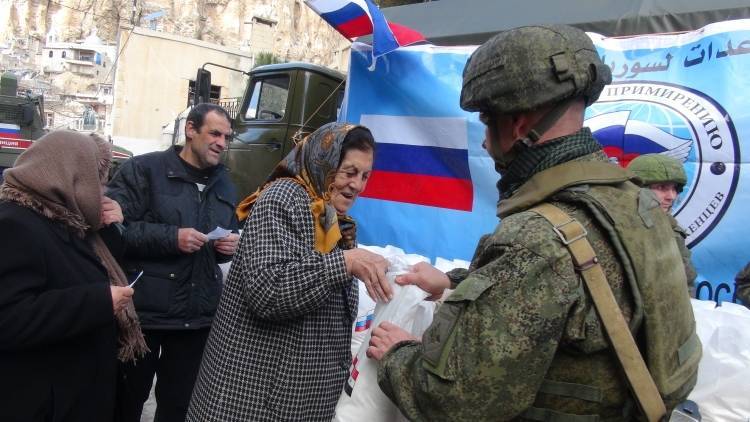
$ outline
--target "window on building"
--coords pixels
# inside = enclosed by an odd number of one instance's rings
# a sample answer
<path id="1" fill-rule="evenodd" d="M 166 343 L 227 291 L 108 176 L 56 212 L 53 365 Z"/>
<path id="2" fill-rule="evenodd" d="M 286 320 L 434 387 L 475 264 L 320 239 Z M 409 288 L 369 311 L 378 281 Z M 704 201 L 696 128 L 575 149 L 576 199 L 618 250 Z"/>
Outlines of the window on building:
<path id="1" fill-rule="evenodd" d="M 66 51 L 62 51 L 62 55 L 61 56 L 62 58 L 66 58 Z"/>
<path id="2" fill-rule="evenodd" d="M 257 17 L 253 17 L 253 25 L 250 44 L 254 51 L 273 51 L 275 36 L 274 25 L 275 27 L 276 22 L 268 19 L 261 18 Z"/>
<path id="3" fill-rule="evenodd" d="M 289 78 L 286 74 L 281 76 L 274 76 L 256 80 L 252 88 L 252 92 L 244 113 L 245 119 L 274 120 L 280 120 L 285 116 L 289 87 Z"/>
<path id="4" fill-rule="evenodd" d="M 51 49 L 48 54 L 49 59 L 50 58 L 53 58 L 53 52 Z"/>

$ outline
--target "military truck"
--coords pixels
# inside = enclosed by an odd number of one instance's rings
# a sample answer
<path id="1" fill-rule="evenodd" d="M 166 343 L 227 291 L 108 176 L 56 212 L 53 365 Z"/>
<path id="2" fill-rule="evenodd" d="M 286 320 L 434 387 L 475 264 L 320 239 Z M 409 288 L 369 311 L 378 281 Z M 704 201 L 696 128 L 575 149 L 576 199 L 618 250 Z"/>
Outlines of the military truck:
<path id="1" fill-rule="evenodd" d="M 0 181 L 2 181 L 2 174 L 6 168 L 12 167 L 18 155 L 31 146 L 33 141 L 47 133 L 44 109 L 44 100 L 42 95 L 17 95 L 18 85 L 16 76 L 6 71 L 0 78 Z M 126 160 L 132 157 L 133 153 L 123 148 L 113 146 L 113 164 L 110 175 L 114 173 L 117 166 Z"/>
<path id="2" fill-rule="evenodd" d="M 31 145 L 33 139 L 41 137 L 45 132 L 44 127 L 46 126 L 43 97 L 30 95 L 21 96 L 17 95 L 17 79 L 15 75 L 7 72 L 0 76 L 0 180 L 2 180 L 2 172 L 7 168 L 11 167 L 20 153 Z"/>
<path id="3" fill-rule="evenodd" d="M 242 99 L 234 113 L 232 124 L 234 135 L 223 161 L 231 170 L 230 174 L 241 198 L 257 189 L 265 180 L 275 166 L 294 146 L 296 142 L 322 125 L 336 120 L 344 97 L 345 75 L 324 67 L 308 63 L 292 62 L 259 66 L 248 72 L 226 68 L 244 73 L 249 77 Z M 193 104 L 210 101 L 210 72 L 205 69 L 210 66 L 227 67 L 208 63 L 198 70 Z M 173 143 L 180 142 L 179 137 L 183 135 L 185 112 L 175 124 Z"/>

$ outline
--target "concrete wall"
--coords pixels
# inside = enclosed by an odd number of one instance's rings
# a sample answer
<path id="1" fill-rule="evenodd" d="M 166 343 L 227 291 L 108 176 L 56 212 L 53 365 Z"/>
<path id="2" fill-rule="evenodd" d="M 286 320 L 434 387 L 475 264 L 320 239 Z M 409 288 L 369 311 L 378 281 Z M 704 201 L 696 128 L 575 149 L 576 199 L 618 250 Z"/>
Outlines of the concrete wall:
<path id="1" fill-rule="evenodd" d="M 138 151 L 161 149 L 164 145 L 160 140 L 163 125 L 172 122 L 179 113 L 185 109 L 190 81 L 195 79 L 197 69 L 207 61 L 249 71 L 253 65 L 250 53 L 201 41 L 136 27 L 132 28 L 121 28 L 118 46 L 120 56 L 116 64 L 114 87 L 114 102 L 112 110 L 112 136 L 116 143 L 121 139 L 128 139 L 121 146 Z M 242 96 L 246 77 L 240 73 L 209 66 L 212 76 L 212 84 L 221 86 L 221 98 Z M 127 145 L 135 142 L 143 142 L 145 145 Z"/>

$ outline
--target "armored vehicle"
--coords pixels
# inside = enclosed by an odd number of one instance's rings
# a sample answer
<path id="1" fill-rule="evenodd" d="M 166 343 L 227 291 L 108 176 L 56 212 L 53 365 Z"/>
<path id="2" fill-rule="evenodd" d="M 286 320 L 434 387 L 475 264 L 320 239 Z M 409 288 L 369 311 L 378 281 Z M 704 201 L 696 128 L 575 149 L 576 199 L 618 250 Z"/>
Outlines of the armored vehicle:
<path id="1" fill-rule="evenodd" d="M 17 96 L 17 77 L 10 73 L 4 73 L 0 78 L 0 181 L 2 177 L 2 172 L 7 168 L 11 167 L 20 153 L 31 145 L 33 139 L 41 137 L 45 132 L 45 121 L 43 97 L 30 95 Z"/>
<path id="2" fill-rule="evenodd" d="M 44 100 L 42 95 L 17 95 L 18 85 L 16 76 L 7 72 L 0 77 L 0 181 L 2 181 L 2 172 L 7 168 L 12 167 L 16 159 L 23 151 L 31 146 L 33 141 L 47 133 L 44 109 Z M 132 157 L 132 153 L 124 148 L 113 146 L 113 165 L 110 174 L 113 174 L 119 164 Z"/>

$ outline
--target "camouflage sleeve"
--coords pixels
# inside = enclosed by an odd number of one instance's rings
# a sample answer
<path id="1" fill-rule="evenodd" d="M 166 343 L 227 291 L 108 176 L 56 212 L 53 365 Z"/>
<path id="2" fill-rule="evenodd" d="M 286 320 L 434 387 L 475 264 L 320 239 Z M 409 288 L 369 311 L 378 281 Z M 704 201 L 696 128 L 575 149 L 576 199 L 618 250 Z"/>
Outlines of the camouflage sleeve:
<path id="1" fill-rule="evenodd" d="M 746 306 L 750 308 L 750 263 L 748 263 L 737 275 L 735 279 L 736 291 L 736 295 Z"/>
<path id="2" fill-rule="evenodd" d="M 695 281 L 697 277 L 697 273 L 692 263 L 691 256 L 691 252 L 687 247 L 685 241 L 687 234 L 683 228 L 679 226 L 675 218 L 670 215 L 675 239 L 682 259 L 687 279 L 687 285 L 691 297 L 695 297 L 696 290 Z"/>
<path id="3" fill-rule="evenodd" d="M 487 242 L 492 239 L 491 234 L 486 234 L 480 237 L 477 247 L 471 261 L 471 265 L 469 269 L 459 268 L 454 269 L 446 273 L 451 283 L 451 289 L 455 289 L 459 283 L 466 279 L 472 270 L 476 269 L 475 264 L 480 257 L 481 251 L 483 251 Z"/>
<path id="4" fill-rule="evenodd" d="M 472 271 L 440 308 L 421 343 L 412 342 L 402 343 L 384 357 L 379 368 L 379 383 L 383 392 L 395 402 L 408 419 L 417 421 L 458 420 L 506 420 L 518 415 L 530 406 L 553 358 L 564 330 L 569 309 L 576 299 L 580 282 L 573 273 L 561 276 L 556 262 L 570 257 L 557 243 L 554 254 L 519 245 L 486 245 L 477 262 L 480 266 Z"/>

